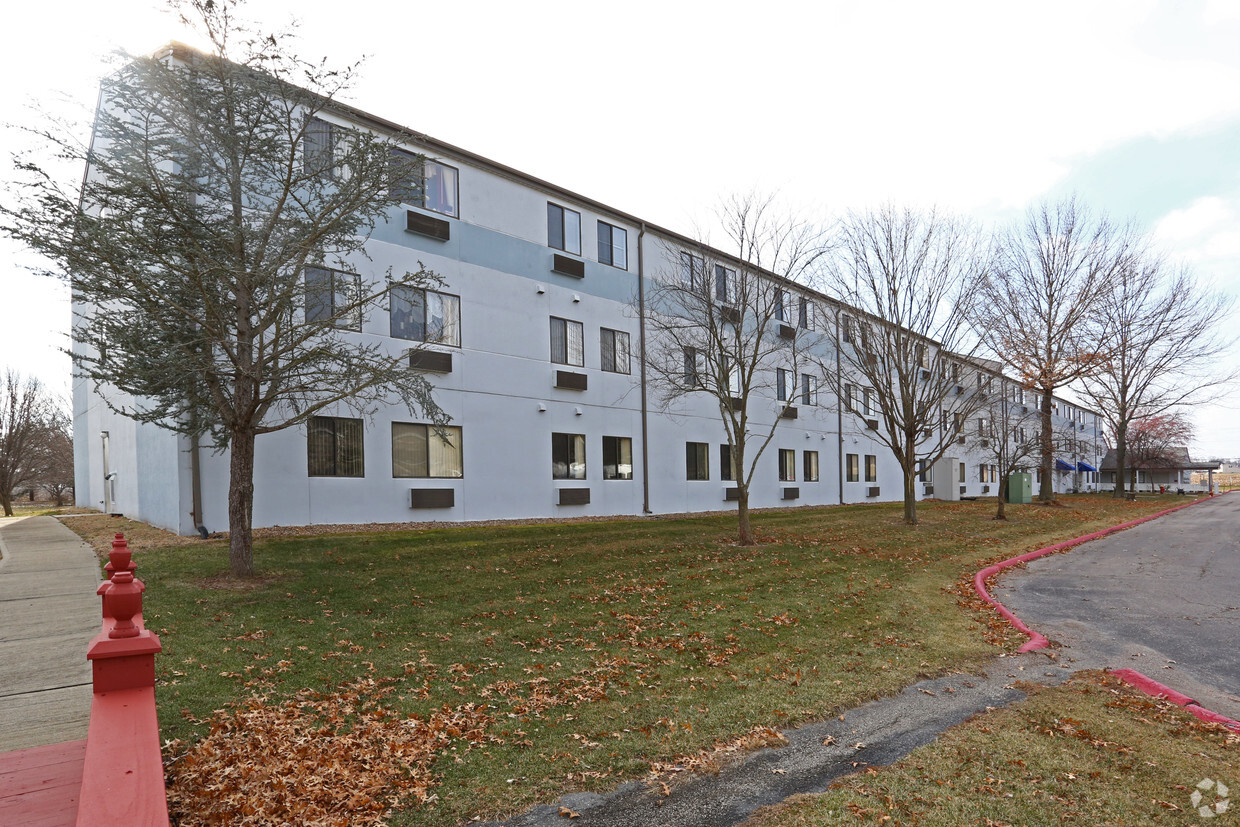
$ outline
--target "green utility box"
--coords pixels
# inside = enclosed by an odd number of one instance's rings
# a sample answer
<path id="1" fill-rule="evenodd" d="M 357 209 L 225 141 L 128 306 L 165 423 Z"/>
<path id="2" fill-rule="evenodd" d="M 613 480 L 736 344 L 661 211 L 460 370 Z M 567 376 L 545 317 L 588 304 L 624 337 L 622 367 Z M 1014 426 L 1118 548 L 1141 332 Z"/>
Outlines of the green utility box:
<path id="1" fill-rule="evenodd" d="M 1028 473 L 1013 473 L 1008 477 L 1007 498 L 1008 503 L 1015 503 L 1028 504 L 1032 503 L 1032 476 Z"/>

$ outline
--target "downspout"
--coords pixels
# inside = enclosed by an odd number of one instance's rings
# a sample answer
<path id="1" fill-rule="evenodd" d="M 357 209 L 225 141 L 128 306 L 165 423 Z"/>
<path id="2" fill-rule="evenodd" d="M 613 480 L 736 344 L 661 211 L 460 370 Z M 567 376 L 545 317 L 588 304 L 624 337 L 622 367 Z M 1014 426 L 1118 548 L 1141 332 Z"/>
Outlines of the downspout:
<path id="1" fill-rule="evenodd" d="M 110 432 L 105 430 L 100 432 L 102 447 L 103 483 L 103 496 L 104 514 L 111 514 L 112 509 L 111 485 L 113 476 L 110 471 Z"/>
<path id="2" fill-rule="evenodd" d="M 839 333 L 839 318 L 837 312 L 837 320 L 835 342 L 836 379 L 837 421 L 837 472 L 839 496 L 839 504 L 843 505 L 845 501 L 844 494 L 844 450 L 842 422 L 843 389 L 840 356 L 841 343 Z"/>
<path id="3" fill-rule="evenodd" d="M 208 539 L 209 533 L 204 524 L 202 501 L 199 435 L 195 434 L 191 436 L 192 441 L 190 451 L 191 495 L 192 500 L 191 507 L 191 515 L 193 523 L 195 529 L 203 539 Z"/>
<path id="4" fill-rule="evenodd" d="M 640 416 L 641 438 L 643 514 L 650 514 L 650 486 L 648 436 L 647 365 L 645 300 L 644 293 L 644 236 L 646 232 L 645 221 L 639 224 L 638 247 L 638 301 L 639 319 L 640 385 Z"/>

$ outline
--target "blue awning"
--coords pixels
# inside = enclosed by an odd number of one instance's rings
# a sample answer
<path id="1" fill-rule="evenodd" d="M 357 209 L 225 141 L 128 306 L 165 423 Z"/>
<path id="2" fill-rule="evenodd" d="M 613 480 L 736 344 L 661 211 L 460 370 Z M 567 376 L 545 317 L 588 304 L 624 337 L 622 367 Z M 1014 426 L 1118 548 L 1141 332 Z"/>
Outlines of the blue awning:
<path id="1" fill-rule="evenodd" d="M 1067 471 L 1071 472 L 1077 470 L 1073 465 L 1066 462 L 1061 459 L 1056 459 L 1056 469 L 1062 471 Z"/>
<path id="2" fill-rule="evenodd" d="M 1096 473 L 1098 469 L 1082 461 L 1078 461 L 1077 466 L 1077 470 L 1081 471 L 1090 472 L 1094 472 Z"/>

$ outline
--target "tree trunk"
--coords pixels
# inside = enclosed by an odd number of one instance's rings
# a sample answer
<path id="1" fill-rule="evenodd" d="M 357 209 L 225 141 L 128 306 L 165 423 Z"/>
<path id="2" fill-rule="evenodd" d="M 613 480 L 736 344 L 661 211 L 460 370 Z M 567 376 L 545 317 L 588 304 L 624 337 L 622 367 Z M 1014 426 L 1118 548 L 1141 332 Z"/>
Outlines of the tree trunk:
<path id="1" fill-rule="evenodd" d="M 1126 428 L 1118 428 L 1116 432 L 1116 483 L 1113 492 L 1113 498 L 1121 499 L 1125 496 L 1126 444 Z"/>
<path id="2" fill-rule="evenodd" d="M 754 538 L 751 526 L 748 500 L 749 498 L 747 485 L 738 484 L 738 503 L 739 545 L 746 546 L 751 546 L 755 544 Z"/>
<path id="3" fill-rule="evenodd" d="M 911 525 L 918 525 L 917 504 L 915 493 L 915 474 L 911 471 L 905 468 L 903 481 L 904 493 L 904 523 Z"/>
<path id="4" fill-rule="evenodd" d="M 1008 485 L 1008 475 L 1000 476 L 998 494 L 998 502 L 995 520 L 1006 520 L 1005 507 Z"/>
<path id="5" fill-rule="evenodd" d="M 0 493 L 0 504 L 3 508 L 4 517 L 9 517 L 13 516 L 13 510 L 10 496 L 6 493 Z"/>
<path id="6" fill-rule="evenodd" d="M 230 538 L 229 543 L 230 568 L 233 575 L 239 577 L 253 576 L 252 529 L 254 456 L 255 436 L 252 431 L 234 431 L 231 436 L 230 472 L 228 510 Z"/>
<path id="7" fill-rule="evenodd" d="M 1038 498 L 1040 502 L 1048 503 L 1054 502 L 1055 498 L 1053 483 L 1054 463 L 1054 448 L 1052 418 L 1053 388 L 1044 388 L 1040 407 L 1041 449 L 1041 479 Z"/>

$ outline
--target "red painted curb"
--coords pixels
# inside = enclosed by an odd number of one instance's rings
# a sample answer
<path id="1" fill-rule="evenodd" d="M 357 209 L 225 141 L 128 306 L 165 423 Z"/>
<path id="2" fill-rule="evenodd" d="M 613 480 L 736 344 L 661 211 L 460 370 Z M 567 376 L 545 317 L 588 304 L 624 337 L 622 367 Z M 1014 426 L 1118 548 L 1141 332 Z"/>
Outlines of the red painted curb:
<path id="1" fill-rule="evenodd" d="M 1219 724 L 1240 733 L 1240 722 L 1201 707 L 1196 701 L 1158 682 L 1139 672 L 1129 669 L 1115 669 L 1108 672 L 1126 683 L 1153 697 L 1162 697 L 1183 708 L 1200 720 Z"/>
<path id="2" fill-rule="evenodd" d="M 974 589 L 982 599 L 991 605 L 1018 630 L 1031 638 L 1017 650 L 1021 653 L 1044 648 L 1050 645 L 1049 640 L 1039 633 L 1031 629 L 1009 610 L 990 595 L 985 585 L 986 579 L 1007 568 L 1053 553 L 1066 550 L 1081 544 L 1149 521 L 1214 498 L 1211 496 L 1200 499 L 1106 529 L 1020 555 L 982 569 L 974 577 Z"/>

